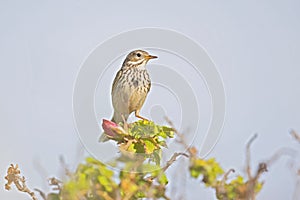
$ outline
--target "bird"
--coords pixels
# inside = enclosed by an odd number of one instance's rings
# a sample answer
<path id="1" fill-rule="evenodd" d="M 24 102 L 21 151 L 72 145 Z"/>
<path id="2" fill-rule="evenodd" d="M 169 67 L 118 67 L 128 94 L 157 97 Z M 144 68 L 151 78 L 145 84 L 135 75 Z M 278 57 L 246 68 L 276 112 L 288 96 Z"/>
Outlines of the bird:
<path id="1" fill-rule="evenodd" d="M 118 123 L 123 121 L 123 120 L 127 121 L 129 115 L 133 112 L 135 112 L 135 117 L 145 120 L 146 119 L 139 114 L 142 107 L 144 103 L 148 93 L 151 87 L 151 82 L 150 77 L 145 67 L 147 63 L 150 59 L 154 59 L 158 57 L 151 55 L 147 52 L 142 50 L 134 50 L 128 54 L 122 65 L 121 69 L 117 73 L 113 82 L 112 87 L 111 94 L 114 111 L 113 117 L 111 121 Z"/>
<path id="2" fill-rule="evenodd" d="M 111 120 L 116 123 L 126 122 L 130 114 L 134 112 L 135 117 L 139 118 L 143 120 L 148 120 L 140 115 L 140 111 L 143 105 L 150 90 L 151 86 L 151 80 L 148 72 L 146 66 L 149 60 L 154 59 L 159 57 L 151 55 L 147 52 L 143 50 L 134 50 L 127 55 L 121 67 L 117 73 L 113 81 L 111 93 L 112 103 L 114 110 L 113 116 Z M 102 134 L 100 141 L 106 141 L 105 134 Z"/>

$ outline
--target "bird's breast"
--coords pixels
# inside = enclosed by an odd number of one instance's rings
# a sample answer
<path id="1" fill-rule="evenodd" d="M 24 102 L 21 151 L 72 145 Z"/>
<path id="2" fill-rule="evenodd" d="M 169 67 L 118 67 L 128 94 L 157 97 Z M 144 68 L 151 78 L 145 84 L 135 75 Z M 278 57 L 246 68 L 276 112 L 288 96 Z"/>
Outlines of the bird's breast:
<path id="1" fill-rule="evenodd" d="M 128 78 L 128 82 L 130 86 L 131 89 L 141 91 L 147 92 L 149 91 L 151 86 L 151 82 L 150 77 L 147 71 L 146 70 L 134 69 L 129 73 Z"/>

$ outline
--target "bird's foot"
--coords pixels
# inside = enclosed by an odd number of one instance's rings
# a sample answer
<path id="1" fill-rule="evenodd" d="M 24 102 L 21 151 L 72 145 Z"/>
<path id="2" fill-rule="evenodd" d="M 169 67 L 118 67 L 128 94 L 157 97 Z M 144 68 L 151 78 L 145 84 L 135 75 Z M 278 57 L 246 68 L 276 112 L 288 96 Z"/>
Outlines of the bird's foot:
<path id="1" fill-rule="evenodd" d="M 150 120 L 139 115 L 135 115 L 135 117 L 139 118 L 146 121 L 150 121 Z"/>

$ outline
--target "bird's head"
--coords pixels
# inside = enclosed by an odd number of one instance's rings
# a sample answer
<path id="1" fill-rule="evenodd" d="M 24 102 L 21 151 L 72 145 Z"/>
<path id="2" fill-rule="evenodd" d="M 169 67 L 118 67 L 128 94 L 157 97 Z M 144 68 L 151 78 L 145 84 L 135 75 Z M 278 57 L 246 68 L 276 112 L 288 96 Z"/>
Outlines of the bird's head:
<path id="1" fill-rule="evenodd" d="M 156 56 L 151 55 L 147 52 L 142 50 L 136 50 L 131 52 L 127 55 L 127 56 L 123 64 L 123 66 L 125 65 L 131 67 L 144 67 L 150 59 L 154 59 L 158 57 Z"/>

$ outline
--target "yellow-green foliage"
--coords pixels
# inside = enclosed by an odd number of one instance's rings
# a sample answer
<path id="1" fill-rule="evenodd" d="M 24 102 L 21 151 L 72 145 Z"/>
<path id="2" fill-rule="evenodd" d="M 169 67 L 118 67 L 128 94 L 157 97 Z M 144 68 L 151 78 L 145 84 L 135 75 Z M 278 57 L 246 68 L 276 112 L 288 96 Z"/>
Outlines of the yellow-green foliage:
<path id="1" fill-rule="evenodd" d="M 116 166 L 118 165 L 123 170 L 114 170 L 110 169 L 104 164 L 93 158 L 86 158 L 85 162 L 79 165 L 74 173 L 71 173 L 68 180 L 60 184 L 56 184 L 58 187 L 58 192 L 53 192 L 47 195 L 46 200 L 111 200 L 120 199 L 125 200 L 146 199 L 169 199 L 166 195 L 167 186 L 169 182 L 165 172 L 172 163 L 175 162 L 178 155 L 183 155 L 189 159 L 189 166 L 186 167 L 192 178 L 199 179 L 208 187 L 213 188 L 216 192 L 217 199 L 236 200 L 249 199 L 249 194 L 255 195 L 262 189 L 262 183 L 258 181 L 258 176 L 246 181 L 241 175 L 231 180 L 227 180 L 228 175 L 214 158 L 206 159 L 202 159 L 197 156 L 197 150 L 193 147 L 188 148 L 188 153 L 175 153 L 169 161 L 163 166 L 161 162 L 161 155 L 164 147 L 166 147 L 166 140 L 174 137 L 175 130 L 169 127 L 156 125 L 154 122 L 146 121 L 138 121 L 123 127 L 122 126 L 106 120 L 106 124 L 105 128 L 110 132 L 110 139 L 115 141 L 120 150 L 120 154 L 118 158 L 112 162 Z M 15 181 L 9 177 L 19 177 L 19 168 L 16 175 L 12 172 L 8 174 L 6 178 L 8 181 L 7 186 L 9 186 Z"/>
<path id="2" fill-rule="evenodd" d="M 198 158 L 191 158 L 190 161 L 190 173 L 193 178 L 197 178 L 201 175 L 202 176 L 202 180 L 206 185 L 207 186 L 213 186 L 216 182 L 218 177 L 224 173 L 223 169 L 220 167 L 219 163 L 216 162 L 214 158 L 208 159 L 206 160 Z"/>
<path id="3" fill-rule="evenodd" d="M 166 147 L 166 139 L 169 138 L 174 137 L 174 133 L 173 129 L 165 126 L 160 126 L 148 121 L 139 121 L 129 125 L 126 133 L 122 134 L 118 134 L 117 143 L 121 151 L 120 157 L 115 162 L 123 163 L 123 171 L 120 172 L 108 169 L 106 165 L 92 158 L 87 158 L 85 163 L 79 165 L 75 173 L 70 178 L 70 180 L 64 183 L 60 195 L 64 199 L 70 199 L 74 200 L 81 199 L 91 200 L 112 199 L 120 199 L 158 198 L 168 199 L 165 195 L 166 187 L 168 180 L 160 165 L 161 155 L 161 151 L 163 147 Z M 126 153 L 138 154 L 139 156 L 133 158 Z"/>

